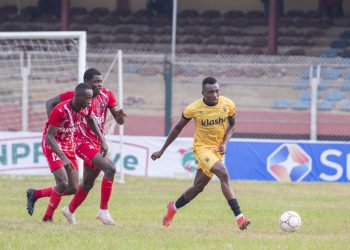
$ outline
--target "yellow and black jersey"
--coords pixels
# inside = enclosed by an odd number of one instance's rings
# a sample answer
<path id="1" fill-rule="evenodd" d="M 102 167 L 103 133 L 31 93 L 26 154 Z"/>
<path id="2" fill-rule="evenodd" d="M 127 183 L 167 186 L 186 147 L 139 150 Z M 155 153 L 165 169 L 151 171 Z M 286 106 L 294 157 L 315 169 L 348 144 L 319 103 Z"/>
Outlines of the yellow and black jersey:
<path id="1" fill-rule="evenodd" d="M 195 123 L 195 130 L 193 148 L 194 153 L 198 148 L 204 147 L 207 148 L 213 148 L 217 149 L 223 139 L 226 130 L 227 122 L 227 118 L 230 116 L 234 116 L 236 110 L 234 102 L 228 98 L 223 96 L 219 96 L 218 103 L 214 106 L 209 106 L 205 104 L 202 98 L 195 101 L 187 106 L 183 112 L 183 117 L 187 119 L 194 119 Z"/>

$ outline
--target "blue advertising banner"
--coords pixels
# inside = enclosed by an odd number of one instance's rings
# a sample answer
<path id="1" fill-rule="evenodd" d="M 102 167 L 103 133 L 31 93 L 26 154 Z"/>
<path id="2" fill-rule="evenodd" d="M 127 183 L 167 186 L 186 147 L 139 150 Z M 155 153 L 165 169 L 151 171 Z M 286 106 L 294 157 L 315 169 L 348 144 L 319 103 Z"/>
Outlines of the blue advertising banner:
<path id="1" fill-rule="evenodd" d="M 303 181 L 312 182 L 350 182 L 350 143 L 343 143 L 284 141 L 246 141 L 232 140 L 228 143 L 225 161 L 231 179 L 238 180 L 258 180 L 265 181 L 298 182 Z"/>

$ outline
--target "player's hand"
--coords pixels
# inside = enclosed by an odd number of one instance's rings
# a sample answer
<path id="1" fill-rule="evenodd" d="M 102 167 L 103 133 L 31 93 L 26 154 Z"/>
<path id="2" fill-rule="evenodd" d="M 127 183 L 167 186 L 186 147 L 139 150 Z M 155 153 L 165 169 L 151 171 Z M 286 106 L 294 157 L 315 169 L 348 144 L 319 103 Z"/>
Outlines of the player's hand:
<path id="1" fill-rule="evenodd" d="M 116 117 L 117 115 L 116 119 L 117 123 L 121 125 L 122 124 L 124 124 L 125 119 L 127 116 L 127 114 L 123 111 L 125 110 L 120 109 L 116 111 Z"/>
<path id="2" fill-rule="evenodd" d="M 218 150 L 217 149 L 218 153 L 219 153 L 223 155 L 226 153 L 226 146 L 224 145 L 219 145 Z"/>
<path id="3" fill-rule="evenodd" d="M 66 157 L 62 159 L 62 162 L 65 168 L 70 171 L 75 171 L 75 168 L 73 163 Z"/>
<path id="4" fill-rule="evenodd" d="M 104 141 L 101 143 L 100 152 L 103 157 L 104 157 L 106 156 L 109 149 L 108 144 L 107 145 L 106 141 Z"/>
<path id="5" fill-rule="evenodd" d="M 163 152 L 160 151 L 156 151 L 158 152 L 154 152 L 151 156 L 151 159 L 154 160 L 154 161 L 162 156 Z"/>

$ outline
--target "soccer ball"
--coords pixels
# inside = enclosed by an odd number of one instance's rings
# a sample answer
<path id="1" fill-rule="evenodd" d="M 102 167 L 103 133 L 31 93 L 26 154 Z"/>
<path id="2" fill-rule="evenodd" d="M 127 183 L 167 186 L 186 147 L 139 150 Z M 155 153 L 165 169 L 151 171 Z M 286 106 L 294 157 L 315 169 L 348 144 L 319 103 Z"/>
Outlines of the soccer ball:
<path id="1" fill-rule="evenodd" d="M 301 226 L 301 218 L 298 213 L 297 213 L 293 211 L 286 211 L 281 215 L 279 223 L 282 230 L 286 232 L 294 232 L 298 230 Z"/>

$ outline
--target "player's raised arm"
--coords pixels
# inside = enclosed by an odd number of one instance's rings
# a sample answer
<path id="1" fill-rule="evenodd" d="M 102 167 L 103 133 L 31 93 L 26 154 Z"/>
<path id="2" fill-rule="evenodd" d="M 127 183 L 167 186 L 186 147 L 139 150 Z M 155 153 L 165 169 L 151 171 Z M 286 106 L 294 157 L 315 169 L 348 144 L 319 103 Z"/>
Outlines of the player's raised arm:
<path id="1" fill-rule="evenodd" d="M 52 110 L 57 104 L 61 102 L 61 99 L 59 95 L 57 96 L 56 96 L 50 99 L 46 102 L 46 108 L 47 116 L 49 117 L 50 114 Z"/>
<path id="2" fill-rule="evenodd" d="M 166 149 L 178 136 L 181 132 L 183 128 L 187 125 L 190 120 L 190 119 L 185 118 L 182 114 L 182 116 L 178 123 L 173 127 L 168 136 L 161 150 L 153 153 L 151 156 L 152 160 L 156 160 L 156 159 L 160 158 Z"/>
<path id="3" fill-rule="evenodd" d="M 127 116 L 123 109 L 119 109 L 119 111 L 116 106 L 111 108 L 110 107 L 110 111 L 116 122 L 121 125 L 124 124 L 125 120 L 125 119 Z"/>

